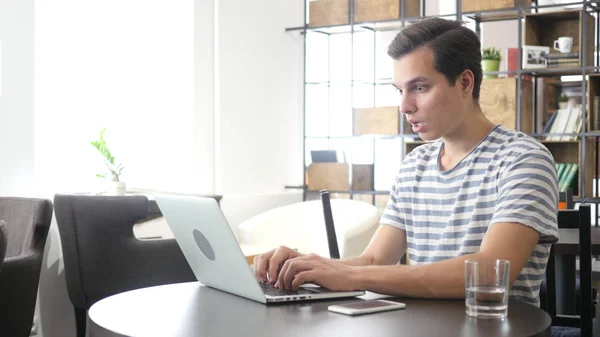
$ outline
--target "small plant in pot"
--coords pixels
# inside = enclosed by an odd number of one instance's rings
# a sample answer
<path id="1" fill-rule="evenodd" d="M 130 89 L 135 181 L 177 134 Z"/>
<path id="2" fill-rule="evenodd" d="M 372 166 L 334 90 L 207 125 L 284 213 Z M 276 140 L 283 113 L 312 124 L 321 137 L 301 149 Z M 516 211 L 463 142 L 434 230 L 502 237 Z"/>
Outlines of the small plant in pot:
<path id="1" fill-rule="evenodd" d="M 120 179 L 123 169 L 123 164 L 119 163 L 118 166 L 115 162 L 115 158 L 111 155 L 110 151 L 105 142 L 104 135 L 106 129 L 105 128 L 100 131 L 100 136 L 99 140 L 90 142 L 102 156 L 107 169 L 107 172 L 100 174 L 96 174 L 97 177 L 108 180 L 108 187 L 106 193 L 114 195 L 125 195 L 126 186 L 124 182 L 120 181 Z"/>
<path id="2" fill-rule="evenodd" d="M 561 94 L 558 99 L 559 110 L 560 109 L 566 109 L 568 105 L 569 97 L 563 94 Z"/>
<path id="3" fill-rule="evenodd" d="M 498 74 L 484 74 L 487 72 L 498 72 L 501 59 L 500 50 L 494 47 L 487 48 L 483 48 L 482 55 L 482 69 L 484 73 L 483 79 L 487 79 L 494 78 L 498 78 Z"/>

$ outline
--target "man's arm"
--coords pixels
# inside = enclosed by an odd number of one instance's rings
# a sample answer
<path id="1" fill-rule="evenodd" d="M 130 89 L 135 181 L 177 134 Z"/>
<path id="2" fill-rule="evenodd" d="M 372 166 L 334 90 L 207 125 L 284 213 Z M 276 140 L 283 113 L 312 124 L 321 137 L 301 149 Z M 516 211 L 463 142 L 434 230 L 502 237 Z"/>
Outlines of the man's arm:
<path id="1" fill-rule="evenodd" d="M 539 233 L 532 228 L 516 223 L 496 223 L 490 227 L 484 238 L 479 252 L 421 266 L 375 266 L 357 267 L 355 275 L 358 289 L 366 289 L 374 292 L 402 296 L 430 298 L 464 298 L 465 286 L 464 261 L 468 259 L 504 259 L 510 261 L 510 284 L 511 286 L 521 272 L 539 239 Z"/>
<path id="2" fill-rule="evenodd" d="M 360 256 L 341 259 L 339 261 L 349 266 L 360 266 L 383 265 L 388 265 L 397 264 L 404 253 L 406 249 L 406 235 L 405 231 L 399 229 L 388 225 L 380 225 L 374 234 L 365 250 Z"/>

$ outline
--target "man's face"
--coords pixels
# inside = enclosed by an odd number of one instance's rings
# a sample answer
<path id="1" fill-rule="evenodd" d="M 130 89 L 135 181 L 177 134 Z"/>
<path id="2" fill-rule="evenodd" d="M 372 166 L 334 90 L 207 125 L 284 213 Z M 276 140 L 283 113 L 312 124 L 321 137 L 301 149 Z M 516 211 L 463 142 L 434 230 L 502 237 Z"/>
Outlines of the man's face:
<path id="1" fill-rule="evenodd" d="M 461 91 L 461 81 L 460 76 L 452 87 L 448 82 L 445 76 L 434 68 L 434 57 L 431 49 L 425 47 L 417 49 L 394 62 L 393 77 L 393 84 L 398 90 L 400 94 L 400 110 L 411 124 L 413 130 L 424 140 L 434 140 L 443 137 L 458 128 L 464 120 L 464 95 Z"/>

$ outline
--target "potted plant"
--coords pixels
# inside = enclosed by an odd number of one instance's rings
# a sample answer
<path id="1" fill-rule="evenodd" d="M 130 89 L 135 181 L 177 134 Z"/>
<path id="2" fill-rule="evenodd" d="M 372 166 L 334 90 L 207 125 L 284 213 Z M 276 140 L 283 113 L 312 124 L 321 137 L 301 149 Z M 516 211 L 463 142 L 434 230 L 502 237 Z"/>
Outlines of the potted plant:
<path id="1" fill-rule="evenodd" d="M 104 162 L 108 171 L 104 173 L 100 174 L 96 174 L 96 176 L 108 180 L 108 187 L 106 193 L 116 195 L 125 195 L 126 186 L 124 182 L 120 181 L 120 177 L 122 173 L 123 169 L 123 164 L 115 164 L 115 158 L 111 155 L 110 151 L 105 142 L 104 137 L 105 127 L 100 132 L 100 137 L 98 141 L 92 141 L 90 145 L 94 146 L 104 159 Z"/>
<path id="2" fill-rule="evenodd" d="M 559 110 L 560 109 L 566 109 L 568 105 L 569 97 L 564 94 L 561 94 L 558 99 Z"/>
<path id="3" fill-rule="evenodd" d="M 500 50 L 494 47 L 487 48 L 483 48 L 482 55 L 482 69 L 484 73 L 483 79 L 487 79 L 494 78 L 498 78 L 498 74 L 484 74 L 487 72 L 498 72 L 501 59 Z"/>

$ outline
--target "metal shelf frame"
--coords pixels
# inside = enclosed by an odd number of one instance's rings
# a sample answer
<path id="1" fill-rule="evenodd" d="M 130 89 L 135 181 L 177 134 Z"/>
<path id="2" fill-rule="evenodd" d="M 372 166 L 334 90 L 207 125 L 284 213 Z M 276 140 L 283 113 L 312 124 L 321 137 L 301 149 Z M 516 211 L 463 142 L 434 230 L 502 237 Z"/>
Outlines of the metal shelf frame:
<path id="1" fill-rule="evenodd" d="M 306 139 L 328 139 L 328 147 L 332 139 L 346 139 L 365 138 L 373 140 L 373 161 L 375 165 L 375 139 L 401 138 L 401 158 L 404 158 L 405 139 L 419 139 L 416 135 L 405 135 L 404 122 L 399 123 L 400 134 L 392 136 L 331 136 L 331 86 L 338 83 L 351 85 L 350 96 L 353 108 L 355 104 L 355 83 L 373 85 L 373 106 L 375 103 L 377 86 L 391 84 L 391 78 L 377 78 L 376 64 L 377 38 L 373 37 L 373 81 L 354 80 L 354 36 L 356 32 L 372 32 L 375 36 L 377 32 L 388 30 L 400 30 L 409 23 L 432 17 L 448 17 L 463 20 L 467 19 L 475 21 L 475 32 L 480 37 L 480 25 L 487 22 L 517 20 L 518 24 L 518 67 L 516 71 L 487 72 L 484 74 L 515 75 L 517 81 L 516 90 L 516 130 L 522 130 L 521 119 L 521 108 L 522 96 L 521 87 L 524 75 L 533 76 L 533 133 L 529 134 L 534 137 L 543 137 L 551 134 L 538 132 L 538 78 L 555 77 L 563 75 L 581 75 L 581 103 L 585 112 L 588 98 L 586 75 L 600 73 L 600 2 L 591 0 L 562 4 L 539 6 L 536 0 L 529 6 L 519 6 L 515 8 L 462 13 L 462 0 L 456 0 L 456 14 L 426 16 L 425 12 L 426 0 L 420 0 L 420 17 L 405 17 L 406 1 L 400 0 L 399 19 L 374 22 L 354 23 L 354 0 L 348 0 L 348 24 L 317 27 L 308 27 L 308 0 L 304 0 L 304 26 L 287 28 L 286 32 L 298 32 L 304 36 L 303 112 L 306 118 L 306 87 L 310 85 L 326 85 L 328 97 L 328 136 L 307 136 L 305 118 L 303 122 L 303 146 L 302 146 L 304 186 L 286 186 L 286 188 L 299 188 L 303 190 L 303 199 L 306 200 L 308 194 L 313 192 L 306 189 Z M 589 37 L 586 29 L 582 29 L 581 41 L 587 41 L 588 38 L 594 38 L 595 58 L 592 66 L 560 68 L 523 69 L 522 65 L 524 17 L 543 9 L 561 9 L 567 6 L 593 15 L 595 36 Z M 306 42 L 308 33 L 318 33 L 327 35 L 328 43 L 328 67 L 327 82 L 307 82 L 306 60 L 307 60 Z M 330 46 L 330 35 L 350 33 L 350 81 L 331 81 Z M 580 178 L 581 186 L 585 186 L 586 160 L 592 160 L 585 157 L 587 143 L 586 138 L 595 138 L 596 158 L 594 168 L 594 178 L 599 176 L 598 160 L 600 131 L 587 131 L 587 115 L 583 113 L 583 127 L 581 132 L 568 135 L 577 136 L 581 145 L 580 156 Z M 387 195 L 389 191 L 354 191 L 352 184 L 352 169 L 350 169 L 350 191 L 335 191 L 333 192 L 349 194 L 351 199 L 355 195 L 372 195 L 374 204 L 376 195 Z M 585 188 L 582 188 L 577 199 L 578 200 L 596 204 L 596 213 L 598 216 L 600 197 L 586 195 Z M 580 65 L 587 65 L 587 43 L 581 43 Z M 588 24 L 588 15 L 582 15 L 582 28 Z M 596 195 L 600 195 L 600 182 L 596 179 Z M 596 227 L 598 223 L 596 215 Z"/>

